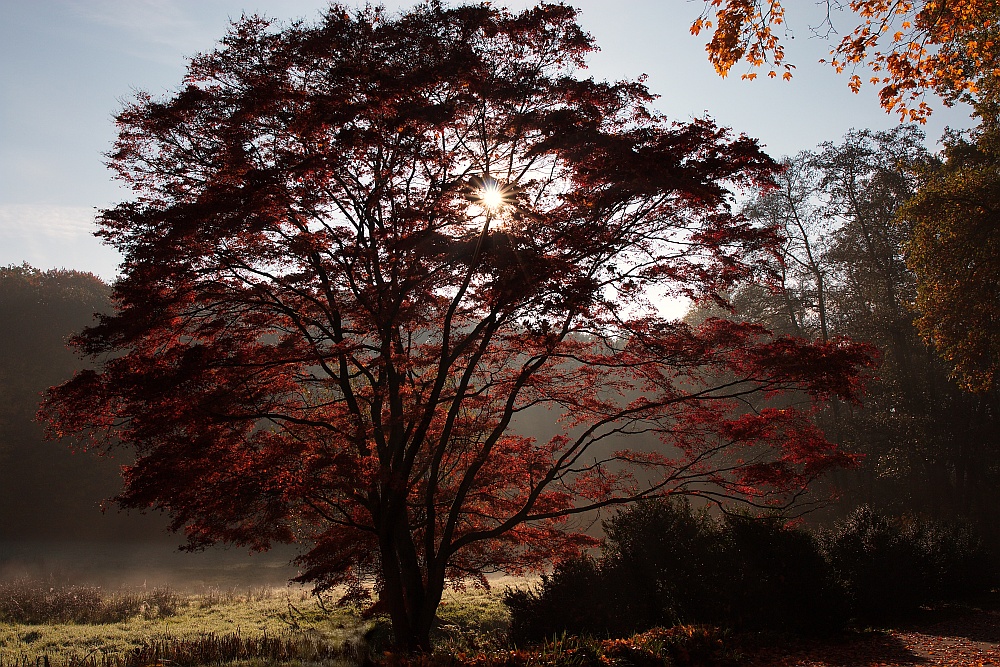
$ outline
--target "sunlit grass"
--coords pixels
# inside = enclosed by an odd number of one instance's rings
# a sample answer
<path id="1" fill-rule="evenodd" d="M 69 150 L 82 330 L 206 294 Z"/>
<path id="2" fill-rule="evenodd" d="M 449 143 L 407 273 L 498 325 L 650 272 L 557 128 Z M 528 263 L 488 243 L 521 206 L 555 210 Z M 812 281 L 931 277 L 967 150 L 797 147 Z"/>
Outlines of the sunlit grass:
<path id="1" fill-rule="evenodd" d="M 449 653 L 499 649 L 507 646 L 510 623 L 510 611 L 501 601 L 503 591 L 510 587 L 524 587 L 538 582 L 534 578 L 499 577 L 491 579 L 490 590 L 472 586 L 461 591 L 446 590 L 438 610 L 438 624 L 433 638 L 437 647 L 444 653 Z"/>
<path id="2" fill-rule="evenodd" d="M 22 663 L 26 657 L 33 664 L 37 656 L 47 655 L 55 665 L 87 656 L 125 655 L 150 644 L 167 640 L 189 640 L 209 635 L 222 636 L 238 633 L 244 637 L 298 635 L 320 640 L 334 647 L 359 640 L 369 625 L 350 610 L 326 604 L 326 611 L 308 590 L 299 588 L 257 589 L 240 592 L 211 589 L 199 594 L 180 596 L 175 615 L 159 618 L 146 618 L 139 614 L 122 623 L 46 623 L 42 624 L 0 623 L 0 665 Z"/>
<path id="3" fill-rule="evenodd" d="M 366 619 L 355 609 L 335 606 L 335 594 L 318 600 L 307 587 L 272 588 L 260 587 L 239 589 L 208 588 L 198 593 L 169 593 L 176 604 L 167 616 L 138 613 L 123 621 L 99 623 L 50 622 L 42 623 L 0 622 L 0 667 L 42 664 L 46 656 L 53 667 L 64 665 L 129 667 L 139 655 L 149 655 L 151 647 L 180 645 L 186 642 L 201 642 L 209 648 L 232 643 L 237 636 L 252 644 L 262 638 L 276 638 L 303 656 L 280 664 L 307 662 L 327 648 L 338 658 L 321 660 L 327 664 L 357 664 L 368 648 L 381 651 L 388 636 L 388 622 L 386 618 Z M 502 591 L 509 586 L 527 585 L 524 579 L 496 578 L 490 590 L 472 587 L 462 591 L 446 591 L 440 607 L 433 640 L 443 653 L 500 649 L 506 646 L 510 615 L 501 601 Z M 103 591 L 105 600 L 118 596 L 143 596 L 144 591 Z M 275 663 L 264 660 L 239 660 L 240 665 Z"/>

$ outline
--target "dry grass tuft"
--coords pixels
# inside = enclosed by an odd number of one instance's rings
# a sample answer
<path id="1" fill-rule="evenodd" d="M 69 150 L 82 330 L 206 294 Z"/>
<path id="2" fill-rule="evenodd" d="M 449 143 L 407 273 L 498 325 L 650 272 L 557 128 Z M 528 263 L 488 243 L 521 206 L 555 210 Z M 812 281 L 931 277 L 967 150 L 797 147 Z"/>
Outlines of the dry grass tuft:
<path id="1" fill-rule="evenodd" d="M 0 582 L 0 622 L 36 625 L 59 623 L 88 624 L 108 624 L 122 622 L 138 616 L 148 619 L 166 618 L 176 614 L 180 602 L 178 596 L 168 589 L 158 588 L 150 590 L 106 592 L 98 587 L 65 585 L 53 586 L 40 582 L 21 579 L 8 582 Z"/>

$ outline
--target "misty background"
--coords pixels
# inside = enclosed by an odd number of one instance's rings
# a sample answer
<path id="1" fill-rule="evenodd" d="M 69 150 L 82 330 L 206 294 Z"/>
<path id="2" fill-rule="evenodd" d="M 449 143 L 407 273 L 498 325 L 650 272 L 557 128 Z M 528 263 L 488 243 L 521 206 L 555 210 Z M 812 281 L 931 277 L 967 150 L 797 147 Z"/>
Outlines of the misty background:
<path id="1" fill-rule="evenodd" d="M 208 586 L 284 585 L 297 571 L 289 563 L 295 552 L 287 548 L 251 556 L 243 548 L 218 548 L 199 553 L 180 552 L 183 536 L 166 532 L 167 519 L 160 512 L 126 513 L 104 503 L 120 489 L 121 452 L 104 455 L 72 449 L 66 442 L 45 440 L 43 427 L 33 419 L 45 389 L 67 379 L 84 365 L 66 345 L 70 335 L 95 322 L 92 315 L 111 311 L 110 288 L 95 275 L 69 270 L 39 271 L 25 265 L 0 268 L 0 503 L 0 579 L 25 578 L 114 586 L 168 585 L 182 589 L 197 589 Z"/>

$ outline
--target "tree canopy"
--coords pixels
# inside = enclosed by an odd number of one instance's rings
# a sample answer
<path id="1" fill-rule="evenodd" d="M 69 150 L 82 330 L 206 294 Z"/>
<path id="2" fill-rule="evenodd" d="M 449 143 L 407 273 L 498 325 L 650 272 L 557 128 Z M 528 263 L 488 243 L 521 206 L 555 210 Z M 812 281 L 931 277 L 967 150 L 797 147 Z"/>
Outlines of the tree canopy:
<path id="1" fill-rule="evenodd" d="M 867 82 L 879 87 L 880 103 L 886 111 L 899 113 L 901 119 L 923 122 L 932 110 L 925 100 L 927 91 L 934 91 L 950 102 L 967 95 L 974 95 L 1000 71 L 1000 41 L 995 24 L 1000 17 L 995 1 L 985 0 L 853 0 L 843 5 L 832 0 L 826 0 L 826 23 L 812 28 L 828 35 L 835 32 L 835 14 L 845 7 L 861 21 L 832 48 L 829 63 L 839 72 L 850 71 L 849 85 L 856 93 L 865 82 L 857 71 L 860 66 L 873 71 Z M 793 66 L 786 62 L 781 33 L 786 27 L 784 4 L 779 0 L 707 0 L 703 12 L 692 24 L 693 35 L 707 29 L 713 35 L 706 47 L 710 60 L 721 75 L 725 75 L 742 60 L 754 69 L 769 65 L 768 76 L 791 78 Z M 744 78 L 756 78 L 756 71 L 743 74 Z"/>
<path id="2" fill-rule="evenodd" d="M 983 125 L 970 136 L 954 133 L 946 136 L 942 160 L 924 169 L 925 183 L 901 211 L 902 217 L 912 226 L 913 232 L 908 244 L 908 262 L 917 276 L 916 306 L 921 316 L 917 321 L 920 331 L 950 365 L 965 387 L 971 391 L 984 392 L 995 389 L 1000 368 L 1000 305 L 996 296 L 1000 282 L 1000 235 L 997 222 L 1000 187 L 1000 129 L 995 116 L 985 116 Z"/>
<path id="3" fill-rule="evenodd" d="M 117 310 L 74 341 L 101 365 L 52 390 L 45 409 L 52 435 L 71 435 L 98 449 L 123 446 L 136 454 L 119 501 L 127 507 L 163 507 L 194 548 L 221 540 L 263 550 L 277 541 L 302 544 L 303 579 L 325 587 L 344 584 L 359 597 L 372 582 L 401 646 L 424 649 L 445 582 L 481 581 L 489 571 L 530 571 L 594 543 L 572 516 L 640 499 L 681 493 L 785 507 L 821 472 L 854 460 L 825 439 L 808 417 L 828 397 L 855 400 L 871 349 L 835 337 L 826 342 L 772 335 L 763 326 L 712 319 L 696 327 L 661 317 L 656 300 L 678 295 L 715 300 L 734 280 L 753 277 L 779 241 L 775 230 L 733 213 L 735 191 L 772 185 L 777 165 L 751 140 L 703 120 L 673 124 L 651 109 L 652 96 L 640 82 L 605 83 L 579 76 L 593 45 L 568 6 L 543 4 L 515 15 L 486 4 L 450 7 L 431 1 L 399 15 L 333 5 L 316 25 L 275 26 L 255 16 L 236 22 L 217 49 L 193 59 L 181 89 L 161 99 L 142 93 L 118 115 L 119 137 L 109 160 L 137 197 L 100 214 L 101 235 L 125 256 L 113 297 Z M 542 441 L 517 432 L 518 417 L 547 407 L 559 422 L 559 434 Z"/>

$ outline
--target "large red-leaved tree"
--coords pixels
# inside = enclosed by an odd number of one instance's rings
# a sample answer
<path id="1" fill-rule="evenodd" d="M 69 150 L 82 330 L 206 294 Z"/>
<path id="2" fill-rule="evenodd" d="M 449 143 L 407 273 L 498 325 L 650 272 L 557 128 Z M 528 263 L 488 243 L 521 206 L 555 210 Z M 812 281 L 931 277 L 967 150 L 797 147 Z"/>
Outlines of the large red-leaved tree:
<path id="1" fill-rule="evenodd" d="M 843 341 L 816 343 L 772 336 L 762 327 L 713 319 L 695 328 L 657 315 L 656 300 L 674 295 L 709 299 L 737 279 L 748 279 L 778 241 L 774 230 L 755 226 L 730 211 L 734 188 L 767 186 L 776 167 L 751 138 L 733 136 L 707 119 L 672 125 L 650 109 L 651 96 L 639 82 L 604 83 L 578 76 L 593 45 L 564 5 L 542 5 L 515 15 L 485 4 L 448 8 L 432 1 L 400 15 L 332 6 L 318 24 L 275 27 L 255 17 L 238 21 L 215 51 L 193 58 L 183 88 L 161 100 L 142 94 L 118 115 L 120 134 L 109 161 L 137 197 L 100 214 L 101 236 L 125 256 L 114 294 L 117 311 L 75 339 L 79 349 L 102 363 L 52 391 L 43 411 L 53 436 L 71 435 L 98 449 L 121 446 L 135 453 L 119 502 L 128 507 L 163 507 L 194 547 L 222 541 L 263 549 L 278 541 L 303 544 L 303 580 L 359 592 L 372 581 L 400 646 L 424 650 L 444 586 L 495 571 L 524 572 L 593 544 L 568 517 L 650 496 L 683 493 L 766 504 L 787 502 L 821 471 L 850 461 L 810 425 L 809 407 L 831 396 L 853 399 L 869 350 Z M 531 438 L 514 428 L 520 416 L 549 407 L 560 420 L 555 438 Z"/>

